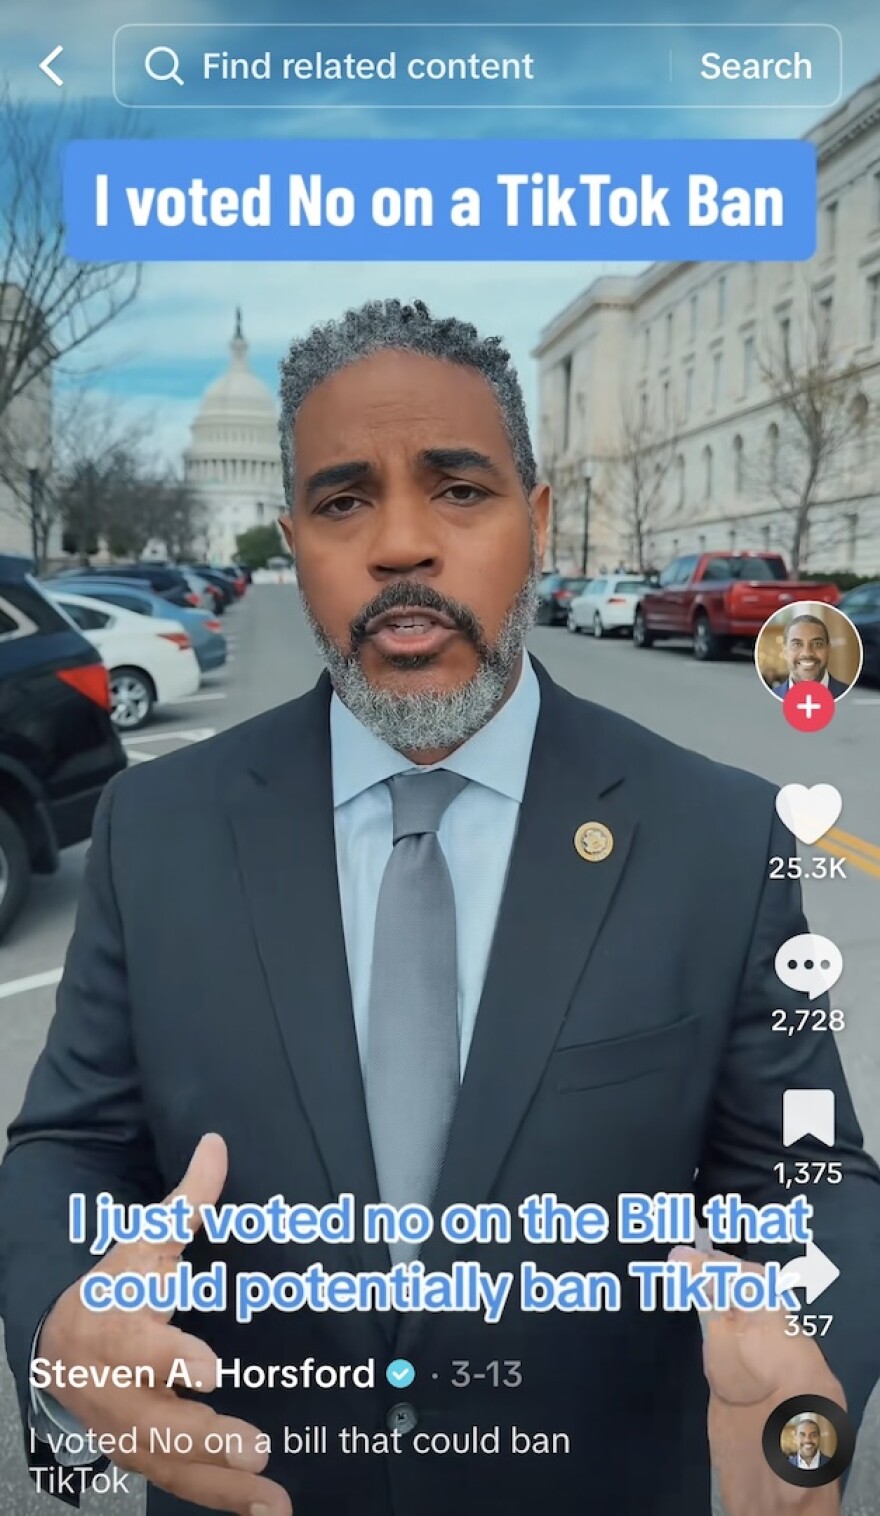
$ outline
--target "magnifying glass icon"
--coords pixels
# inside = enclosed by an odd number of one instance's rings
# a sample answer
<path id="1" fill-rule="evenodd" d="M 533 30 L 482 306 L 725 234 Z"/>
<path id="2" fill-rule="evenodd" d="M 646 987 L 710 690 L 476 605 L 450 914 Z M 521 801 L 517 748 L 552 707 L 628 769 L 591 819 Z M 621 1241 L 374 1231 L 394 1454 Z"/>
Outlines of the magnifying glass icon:
<path id="1" fill-rule="evenodd" d="M 179 72 L 180 66 L 180 60 L 178 54 L 173 48 L 166 46 L 158 46 L 151 49 L 147 54 L 144 60 L 144 68 L 149 77 L 159 82 L 174 80 L 177 84 L 182 86 L 184 82 Z M 167 59 L 169 66 L 163 69 L 157 67 L 155 61 L 159 58 Z"/>

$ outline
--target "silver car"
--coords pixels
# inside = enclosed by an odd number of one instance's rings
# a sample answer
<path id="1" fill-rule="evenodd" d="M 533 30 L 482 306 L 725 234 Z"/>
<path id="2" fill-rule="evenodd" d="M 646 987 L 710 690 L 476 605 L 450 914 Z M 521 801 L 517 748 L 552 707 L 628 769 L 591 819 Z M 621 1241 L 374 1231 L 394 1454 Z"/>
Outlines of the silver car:
<path id="1" fill-rule="evenodd" d="M 569 605 L 567 624 L 569 630 L 577 633 L 591 631 L 594 637 L 601 638 L 607 635 L 627 632 L 631 634 L 636 606 L 644 592 L 652 587 L 649 582 L 631 574 L 605 576 L 593 579 Z"/>

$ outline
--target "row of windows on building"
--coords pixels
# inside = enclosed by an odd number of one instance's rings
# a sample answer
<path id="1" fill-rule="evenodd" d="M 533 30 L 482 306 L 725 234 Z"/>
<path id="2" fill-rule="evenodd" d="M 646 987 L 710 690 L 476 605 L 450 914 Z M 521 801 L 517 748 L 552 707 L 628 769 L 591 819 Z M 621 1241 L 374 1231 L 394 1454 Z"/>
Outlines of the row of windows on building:
<path id="1" fill-rule="evenodd" d="M 744 399 L 753 393 L 759 379 L 769 373 L 783 378 L 790 368 L 796 374 L 798 366 L 797 355 L 792 353 L 792 316 L 789 306 L 777 311 L 775 340 L 760 348 L 755 330 L 746 331 L 741 338 L 738 399 Z M 691 420 L 696 412 L 698 366 L 696 358 L 691 356 L 684 360 L 680 396 L 674 397 L 672 378 L 667 374 L 661 377 L 659 422 L 666 433 Z M 834 291 L 826 286 L 815 293 L 816 337 L 812 352 L 805 361 L 816 360 L 821 352 L 830 352 L 834 339 Z M 725 348 L 723 339 L 718 338 L 710 349 L 708 384 L 700 389 L 709 411 L 719 410 L 726 392 Z M 865 342 L 874 345 L 880 337 L 880 274 L 879 270 L 866 276 Z M 563 451 L 569 447 L 571 434 L 571 404 L 572 358 L 569 354 L 561 363 L 562 383 Z M 648 421 L 648 384 L 646 379 L 639 387 L 642 424 Z M 718 290 L 726 289 L 726 275 L 718 279 Z M 691 310 L 696 312 L 696 294 L 690 296 Z M 650 334 L 650 327 L 644 329 L 645 338 Z"/>
<path id="2" fill-rule="evenodd" d="M 790 303 L 777 312 L 775 341 L 771 340 L 765 353 L 759 353 L 758 340 L 753 330 L 743 333 L 741 347 L 740 394 L 747 394 L 753 387 L 760 371 L 759 359 L 778 371 L 798 362 L 791 345 L 792 320 Z M 834 291 L 826 286 L 814 292 L 816 338 L 812 348 L 829 353 L 834 343 Z M 880 334 L 880 269 L 867 276 L 865 282 L 865 312 L 864 333 L 865 343 L 875 344 Z M 719 405 L 723 392 L 724 366 L 723 338 L 718 338 L 710 351 L 711 374 L 710 405 Z M 685 416 L 692 414 L 696 360 L 693 356 L 686 363 L 684 373 Z"/>
<path id="3" fill-rule="evenodd" d="M 729 551 L 760 549 L 766 551 L 788 547 L 788 524 L 777 519 L 756 526 L 750 521 L 745 528 L 731 523 L 724 532 L 724 544 Z M 842 550 L 851 562 L 855 558 L 859 541 L 859 512 L 847 512 L 838 517 L 830 531 L 828 523 L 821 523 L 820 537 L 825 551 Z M 648 555 L 652 560 L 662 559 L 670 553 L 673 560 L 681 552 L 695 550 L 700 553 L 718 550 L 721 545 L 719 535 L 701 532 L 695 538 L 689 537 L 684 541 L 677 535 L 673 535 L 670 542 L 661 546 L 652 536 L 647 543 Z M 809 558 L 811 527 L 807 522 L 802 539 L 802 553 L 805 559 Z M 636 556 L 631 548 L 631 557 Z"/>
<path id="4" fill-rule="evenodd" d="M 864 327 L 864 343 L 874 345 L 880 335 L 880 269 L 865 276 Z M 825 287 L 814 291 L 817 334 L 822 345 L 831 348 L 834 338 L 833 322 L 834 304 L 833 292 Z M 786 362 L 790 359 L 791 317 L 788 309 L 777 312 L 777 340 L 775 358 Z M 743 389 L 748 390 L 754 382 L 756 347 L 754 334 L 748 333 L 743 337 Z M 647 369 L 650 359 L 650 326 L 644 326 L 642 334 L 642 366 Z M 695 341 L 697 332 L 696 304 L 698 295 L 690 295 L 691 320 L 688 341 Z M 671 354 L 673 311 L 666 312 L 666 333 L 665 355 Z M 716 399 L 720 397 L 720 355 L 717 349 L 713 351 L 713 375 L 717 372 L 719 381 Z M 726 288 L 726 276 L 720 276 L 718 283 L 719 292 Z"/>
<path id="5" fill-rule="evenodd" d="M 754 458 L 750 460 L 742 434 L 736 433 L 731 441 L 733 493 L 739 497 L 747 491 L 755 493 L 772 492 L 779 483 L 780 430 L 777 422 L 771 422 Z M 855 396 L 851 404 L 850 434 L 850 460 L 856 468 L 863 468 L 869 463 L 870 445 L 867 398 L 861 393 Z M 698 486 L 697 499 L 707 502 L 715 498 L 715 453 L 711 444 L 705 444 L 699 456 Z M 676 506 L 681 509 L 688 501 L 686 458 L 683 453 L 677 453 L 672 465 Z M 658 461 L 656 467 L 662 470 L 663 464 Z"/>
<path id="6" fill-rule="evenodd" d="M 714 287 L 707 287 L 700 291 L 692 291 L 686 301 L 686 340 L 688 344 L 695 344 L 700 330 L 700 295 L 714 304 L 714 325 L 722 327 L 728 315 L 728 295 L 730 276 L 723 272 L 714 280 Z M 663 357 L 670 356 L 674 346 L 676 307 L 665 311 L 662 319 L 663 341 Z M 747 285 L 744 302 L 746 308 L 754 305 L 757 295 L 759 265 L 751 263 L 742 266 Z M 645 370 L 651 363 L 653 323 L 645 322 L 641 329 L 641 363 Z M 790 274 L 784 277 L 784 282 L 790 282 Z M 793 265 L 786 265 L 787 270 Z"/>
<path id="7" fill-rule="evenodd" d="M 712 283 L 688 294 L 684 312 L 688 342 L 697 342 L 701 312 L 701 294 L 704 301 L 702 316 L 704 320 L 714 320 L 716 326 L 721 326 L 727 318 L 729 305 L 730 275 L 722 271 Z M 827 201 L 822 208 L 819 248 L 820 256 L 831 257 L 837 253 L 839 203 L 837 199 Z M 875 273 L 867 277 L 867 326 L 871 343 L 876 340 L 880 321 L 880 274 Z M 756 263 L 741 265 L 745 282 L 744 303 L 749 307 L 756 302 L 762 266 Z M 676 307 L 672 307 L 656 320 L 661 327 L 664 356 L 671 355 L 676 327 Z M 642 367 L 647 368 L 650 363 L 654 322 L 645 322 L 641 329 Z M 871 176 L 874 226 L 880 227 L 880 169 Z M 784 283 L 790 282 L 794 265 L 783 264 L 782 277 Z M 776 279 L 775 265 L 769 265 Z"/>
<path id="8" fill-rule="evenodd" d="M 778 316 L 776 345 L 769 352 L 759 350 L 756 334 L 751 331 L 742 336 L 739 399 L 748 396 L 754 389 L 759 377 L 768 373 L 784 378 L 790 367 L 797 373 L 797 358 L 791 355 L 791 315 L 786 312 Z M 679 414 L 675 413 L 671 379 L 665 376 L 661 383 L 661 416 L 664 429 L 691 419 L 695 410 L 697 368 L 695 361 L 686 361 L 683 370 Z M 817 348 L 813 356 L 818 362 L 818 354 L 829 350 L 833 342 L 834 295 L 832 291 L 825 289 L 816 300 Z M 708 409 L 717 409 L 723 400 L 725 379 L 725 351 L 721 341 L 710 352 L 709 384 L 706 390 Z M 874 344 L 880 335 L 880 270 L 867 278 L 866 338 Z M 647 421 L 648 387 L 644 382 L 639 393 L 643 420 Z"/>
<path id="9" fill-rule="evenodd" d="M 838 246 L 838 235 L 840 220 L 840 200 L 835 196 L 824 201 L 820 207 L 819 220 L 818 253 L 820 257 L 828 258 L 836 254 Z M 880 169 L 875 168 L 865 179 L 865 186 L 869 197 L 868 214 L 869 223 L 875 227 L 880 227 Z"/>

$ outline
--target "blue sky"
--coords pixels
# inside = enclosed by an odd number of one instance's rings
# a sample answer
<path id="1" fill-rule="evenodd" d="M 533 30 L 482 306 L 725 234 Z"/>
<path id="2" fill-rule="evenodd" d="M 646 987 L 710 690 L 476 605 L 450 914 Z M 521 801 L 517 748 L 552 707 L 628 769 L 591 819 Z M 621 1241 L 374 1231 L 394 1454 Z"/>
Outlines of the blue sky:
<path id="1" fill-rule="evenodd" d="M 440 312 L 453 312 L 505 337 L 513 351 L 531 402 L 534 392 L 534 367 L 528 355 L 540 328 L 602 270 L 598 265 L 301 265 L 153 265 L 145 270 L 142 295 L 122 320 L 83 354 L 85 361 L 107 367 L 99 382 L 133 412 L 150 414 L 157 445 L 170 459 L 180 454 L 201 390 L 224 367 L 235 305 L 242 306 L 255 369 L 274 387 L 277 363 L 292 335 L 352 304 L 374 296 L 422 297 Z M 825 110 L 603 110 L 414 111 L 329 109 L 325 111 L 125 110 L 111 96 L 111 41 L 116 28 L 126 23 L 177 22 L 240 22 L 243 12 L 237 0 L 141 0 L 78 0 L 42 0 L 29 19 L 24 6 L 4 6 L 0 15 L 0 60 L 12 88 L 37 113 L 56 110 L 62 98 L 72 121 L 81 113 L 87 135 L 207 136 L 448 137 L 452 153 L 459 139 L 484 135 L 508 137 L 649 137 L 802 135 Z M 834 22 L 843 36 L 844 96 L 880 70 L 880 20 L 862 0 L 837 0 L 833 10 L 812 0 L 779 0 L 772 13 L 774 23 Z M 517 33 L 504 23 L 608 21 L 610 11 L 591 0 L 558 0 L 552 8 L 519 0 L 487 0 L 475 11 L 472 0 L 447 0 L 443 6 L 408 11 L 411 21 L 492 23 L 504 50 L 516 51 Z M 400 5 L 378 0 L 367 10 L 362 0 L 299 1 L 296 21 L 394 21 L 400 17 Z M 612 13 L 615 22 L 704 22 L 713 9 L 705 0 L 679 0 L 675 7 L 625 0 Z M 553 59 L 562 100 L 572 97 L 588 60 L 572 50 L 570 33 L 560 33 Z M 756 0 L 738 0 L 715 18 L 747 27 L 768 20 L 766 6 Z M 623 88 L 632 65 L 623 43 L 638 49 L 639 33 L 623 33 L 617 69 L 603 58 L 603 86 Z M 248 12 L 249 21 L 274 22 L 293 20 L 289 0 L 262 0 Z M 65 50 L 56 65 L 66 81 L 61 92 L 38 72 L 36 62 L 60 42 Z"/>

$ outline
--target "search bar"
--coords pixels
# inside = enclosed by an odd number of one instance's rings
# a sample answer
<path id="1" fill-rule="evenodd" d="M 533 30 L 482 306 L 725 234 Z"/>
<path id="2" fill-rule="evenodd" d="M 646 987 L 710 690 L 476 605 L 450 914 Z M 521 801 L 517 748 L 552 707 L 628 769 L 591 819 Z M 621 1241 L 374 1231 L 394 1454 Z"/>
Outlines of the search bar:
<path id="1" fill-rule="evenodd" d="M 443 24 L 423 23 L 174 23 L 122 25 L 113 37 L 113 92 L 118 104 L 139 109 L 380 109 L 399 110 L 826 109 L 842 98 L 842 38 L 830 24 L 650 23 Z"/>

